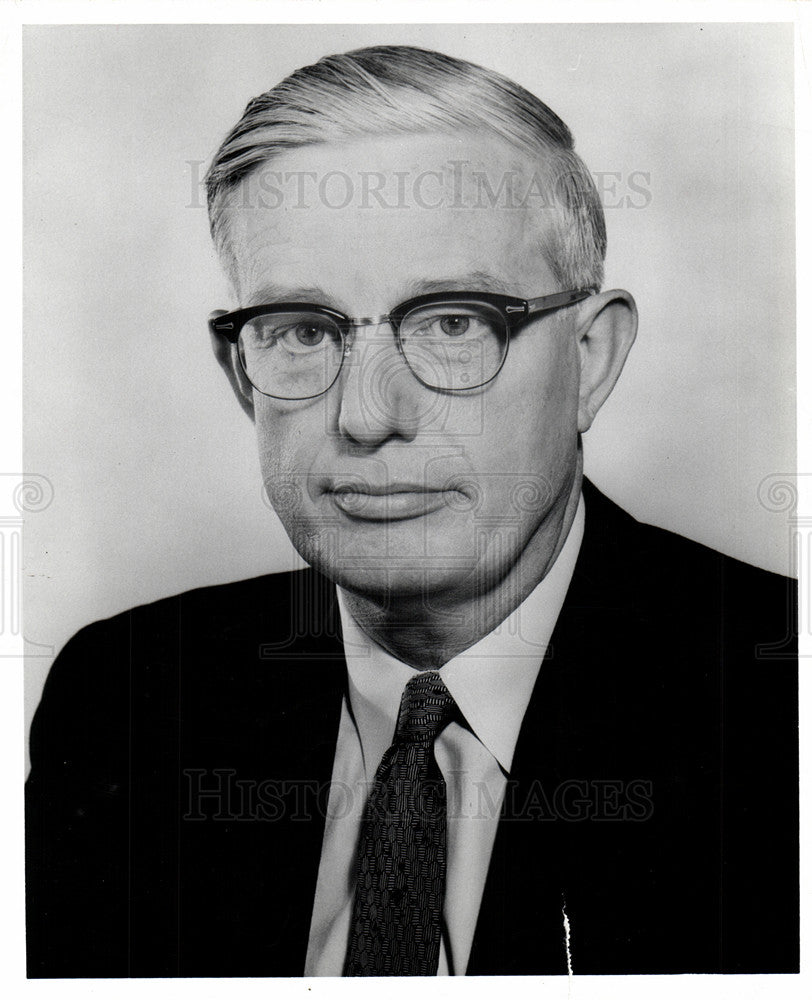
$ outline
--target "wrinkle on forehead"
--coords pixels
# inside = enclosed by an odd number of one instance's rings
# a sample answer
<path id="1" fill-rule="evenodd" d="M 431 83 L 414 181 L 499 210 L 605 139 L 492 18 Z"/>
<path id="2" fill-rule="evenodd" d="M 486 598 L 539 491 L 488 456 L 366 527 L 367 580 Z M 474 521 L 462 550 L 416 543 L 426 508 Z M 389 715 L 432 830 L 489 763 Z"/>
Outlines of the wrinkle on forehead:
<path id="1" fill-rule="evenodd" d="M 230 246 L 236 262 L 235 282 L 241 301 L 258 301 L 259 290 L 271 284 L 293 289 L 318 287 L 330 293 L 336 307 L 348 313 L 374 314 L 393 306 L 393 298 L 408 298 L 413 287 L 479 272 L 494 279 L 484 288 L 528 297 L 557 289 L 542 251 L 549 244 L 550 212 L 533 207 L 492 206 L 428 209 L 408 203 L 387 209 L 376 202 L 333 209 L 311 196 L 308 207 L 302 207 L 297 191 L 285 202 L 273 208 L 263 201 L 261 170 L 245 178 L 234 192 L 229 214 Z M 503 143 L 486 143 L 482 157 L 446 137 L 415 136 L 396 144 L 365 141 L 344 146 L 309 147 L 284 152 L 267 165 L 279 176 L 298 171 L 323 172 L 342 171 L 348 176 L 373 169 L 389 177 L 399 170 L 439 170 L 453 157 L 468 157 L 473 169 L 485 169 L 495 179 L 507 171 L 530 176 L 537 165 Z"/>
<path id="2" fill-rule="evenodd" d="M 450 270 L 439 276 L 405 282 L 398 293 L 398 303 L 423 295 L 442 292 L 464 292 L 487 291 L 522 298 L 522 290 L 516 282 L 506 280 L 488 270 L 458 271 Z M 270 280 L 258 285 L 245 305 L 250 306 L 283 302 L 298 302 L 337 307 L 342 304 L 334 301 L 331 292 L 319 286 L 306 286 L 286 285 Z"/>

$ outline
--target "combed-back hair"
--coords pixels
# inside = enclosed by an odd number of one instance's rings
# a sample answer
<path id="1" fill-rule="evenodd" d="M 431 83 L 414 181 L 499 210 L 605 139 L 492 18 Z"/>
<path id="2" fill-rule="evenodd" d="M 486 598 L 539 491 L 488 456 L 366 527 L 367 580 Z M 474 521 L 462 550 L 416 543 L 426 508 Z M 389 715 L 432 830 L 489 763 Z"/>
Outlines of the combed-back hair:
<path id="1" fill-rule="evenodd" d="M 545 182 L 550 233 L 539 247 L 560 287 L 600 290 L 607 239 L 600 197 L 588 169 L 574 150 L 573 136 L 564 122 L 541 100 L 505 76 L 472 63 L 432 51 L 406 46 L 376 46 L 324 57 L 312 65 L 300 68 L 274 87 L 251 101 L 212 159 L 206 178 L 210 225 L 216 248 L 227 260 L 230 256 L 226 220 L 226 196 L 249 174 L 281 151 L 322 143 L 347 141 L 364 137 L 406 134 L 494 134 L 534 159 Z"/>

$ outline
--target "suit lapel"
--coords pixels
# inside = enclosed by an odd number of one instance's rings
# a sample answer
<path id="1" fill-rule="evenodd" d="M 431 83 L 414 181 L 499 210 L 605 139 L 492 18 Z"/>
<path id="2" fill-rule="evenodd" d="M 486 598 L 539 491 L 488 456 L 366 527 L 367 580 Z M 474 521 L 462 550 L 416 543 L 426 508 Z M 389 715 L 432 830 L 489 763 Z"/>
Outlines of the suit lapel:
<path id="1" fill-rule="evenodd" d="M 574 574 L 522 723 L 494 846 L 467 972 L 471 975 L 564 974 L 568 971 L 563 918 L 571 887 L 577 877 L 582 829 L 561 815 L 572 808 L 574 781 L 602 773 L 600 730 L 605 692 L 590 677 L 606 657 L 622 586 L 616 574 L 616 537 L 604 518 L 606 502 L 585 480 L 584 490 L 587 508 L 585 533 Z"/>
<path id="2" fill-rule="evenodd" d="M 227 788 L 226 794 L 202 799 L 197 821 L 180 822 L 180 862 L 182 893 L 179 903 L 180 971 L 196 969 L 195 975 L 261 975 L 296 976 L 303 972 L 325 823 L 327 797 L 334 759 L 346 671 L 332 584 L 308 569 L 275 584 L 291 591 L 264 596 L 254 608 L 243 608 L 242 617 L 213 648 L 195 650 L 183 686 L 184 723 L 182 741 L 182 767 L 199 771 L 198 788 Z M 275 603 L 285 618 L 268 616 Z"/>
<path id="3" fill-rule="evenodd" d="M 330 783 L 335 756 L 342 700 L 346 690 L 346 668 L 334 585 L 318 573 L 308 570 L 294 576 L 290 606 L 297 637 L 293 644 L 278 651 L 266 646 L 261 650 L 264 660 L 279 677 L 278 703 L 282 710 L 275 716 L 279 728 L 275 742 L 280 756 L 274 772 L 281 777 L 284 816 L 279 817 L 278 845 L 274 850 L 277 884 L 272 886 L 277 922 L 273 942 L 269 941 L 269 965 L 280 975 L 303 975 L 323 840 Z M 281 867 L 276 859 L 287 859 Z"/>

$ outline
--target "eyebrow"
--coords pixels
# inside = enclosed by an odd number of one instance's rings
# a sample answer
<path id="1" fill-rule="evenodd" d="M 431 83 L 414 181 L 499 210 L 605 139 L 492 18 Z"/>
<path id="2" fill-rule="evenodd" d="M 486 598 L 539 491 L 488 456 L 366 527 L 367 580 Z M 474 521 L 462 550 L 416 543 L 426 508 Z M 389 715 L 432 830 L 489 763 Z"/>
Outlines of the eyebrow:
<path id="1" fill-rule="evenodd" d="M 454 276 L 440 278 L 416 279 L 406 284 L 397 302 L 393 302 L 391 308 L 402 302 L 422 295 L 443 292 L 494 292 L 517 297 L 525 297 L 516 284 L 487 271 L 477 270 Z M 330 294 L 319 286 L 293 287 L 286 287 L 267 282 L 248 300 L 248 306 L 289 302 L 328 305 L 341 311 Z"/>
<path id="2" fill-rule="evenodd" d="M 248 306 L 279 303 L 280 302 L 297 302 L 314 304 L 331 302 L 332 298 L 325 290 L 317 286 L 286 288 L 282 286 L 271 284 L 265 284 L 253 295 L 249 297 Z"/>
<path id="3" fill-rule="evenodd" d="M 523 297 L 516 284 L 490 272 L 479 270 L 455 276 L 431 279 L 423 279 L 411 282 L 406 287 L 406 298 L 438 292 L 468 291 L 466 292 L 487 291 L 520 297 Z"/>

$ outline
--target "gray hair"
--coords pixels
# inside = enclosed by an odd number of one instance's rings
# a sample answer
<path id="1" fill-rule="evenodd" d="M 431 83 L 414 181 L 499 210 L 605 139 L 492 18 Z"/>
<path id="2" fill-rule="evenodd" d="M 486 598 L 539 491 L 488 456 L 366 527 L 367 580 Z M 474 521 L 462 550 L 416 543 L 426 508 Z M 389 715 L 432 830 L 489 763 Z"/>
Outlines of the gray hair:
<path id="1" fill-rule="evenodd" d="M 538 98 L 506 77 L 478 65 L 435 52 L 407 46 L 375 46 L 322 58 L 314 64 L 299 69 L 276 86 L 251 101 L 216 153 L 205 177 L 212 236 L 219 253 L 228 256 L 225 210 L 227 195 L 251 172 L 281 151 L 321 143 L 384 135 L 435 133 L 449 134 L 487 130 L 540 162 L 551 198 L 552 239 L 540 249 L 560 287 L 600 290 L 606 246 L 605 221 L 599 195 L 589 171 L 574 150 L 573 136 L 564 122 Z"/>

